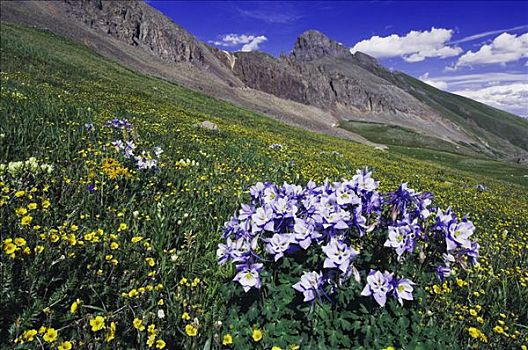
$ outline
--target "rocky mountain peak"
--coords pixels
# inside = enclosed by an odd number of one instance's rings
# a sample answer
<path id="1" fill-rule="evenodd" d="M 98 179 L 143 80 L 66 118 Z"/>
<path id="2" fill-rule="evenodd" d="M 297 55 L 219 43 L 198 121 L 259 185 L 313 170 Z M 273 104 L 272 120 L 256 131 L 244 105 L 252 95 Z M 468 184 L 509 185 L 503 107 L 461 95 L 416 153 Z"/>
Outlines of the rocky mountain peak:
<path id="1" fill-rule="evenodd" d="M 329 38 L 324 34 L 316 30 L 308 30 L 299 36 L 296 41 L 293 51 L 291 55 L 294 59 L 298 60 L 309 61 L 321 58 L 326 56 L 335 57 L 341 57 L 350 55 L 349 49 Z"/>

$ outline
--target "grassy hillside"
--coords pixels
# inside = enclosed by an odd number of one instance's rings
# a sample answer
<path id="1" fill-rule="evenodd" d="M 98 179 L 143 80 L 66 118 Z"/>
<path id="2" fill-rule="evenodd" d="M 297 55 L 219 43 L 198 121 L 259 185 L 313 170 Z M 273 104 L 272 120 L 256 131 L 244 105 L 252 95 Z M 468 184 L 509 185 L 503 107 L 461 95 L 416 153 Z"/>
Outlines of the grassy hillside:
<path id="1" fill-rule="evenodd" d="M 412 342 L 407 348 L 434 348 L 436 340 L 447 347 L 517 348 L 528 342 L 528 180 L 521 169 L 495 163 L 505 171 L 475 165 L 451 166 L 452 158 L 435 159 L 436 155 L 415 154 L 415 149 L 388 152 L 295 128 L 161 80 L 137 75 L 73 43 L 48 33 L 1 23 L 0 164 L 30 159 L 53 166 L 50 172 L 35 167 L 20 174 L 1 169 L 0 188 L 1 256 L 0 347 L 32 348 L 38 346 L 56 348 L 70 341 L 75 348 L 137 348 L 206 349 L 228 347 L 269 349 L 276 345 L 284 349 L 397 347 Z M 461 270 L 443 283 L 431 278 L 428 284 L 416 286 L 417 302 L 400 309 L 396 302 L 386 309 L 374 307 L 345 322 L 324 323 L 335 315 L 328 303 L 287 313 L 282 309 L 260 310 L 230 302 L 226 288 L 242 289 L 233 282 L 234 266 L 217 266 L 216 251 L 224 223 L 249 197 L 248 188 L 259 181 L 305 184 L 310 180 L 316 181 L 350 179 L 364 165 L 372 169 L 382 191 L 393 191 L 402 181 L 418 191 L 434 192 L 436 205 L 469 214 L 474 223 L 482 257 L 478 268 Z M 159 146 L 165 151 L 159 158 L 159 171 L 141 172 L 110 143 L 118 136 L 136 142 L 137 152 Z M 117 132 L 106 126 L 114 117 L 127 119 L 134 125 L 130 131 Z M 274 288 L 263 285 L 261 293 L 250 294 L 258 301 L 270 300 Z M 209 131 L 195 125 L 206 120 L 217 123 L 219 131 Z M 304 325 L 298 320 L 309 313 L 312 324 Z M 292 298 L 291 287 L 276 299 Z M 486 191 L 478 191 L 477 184 L 486 184 Z M 347 332 L 333 330 L 347 326 Z"/>

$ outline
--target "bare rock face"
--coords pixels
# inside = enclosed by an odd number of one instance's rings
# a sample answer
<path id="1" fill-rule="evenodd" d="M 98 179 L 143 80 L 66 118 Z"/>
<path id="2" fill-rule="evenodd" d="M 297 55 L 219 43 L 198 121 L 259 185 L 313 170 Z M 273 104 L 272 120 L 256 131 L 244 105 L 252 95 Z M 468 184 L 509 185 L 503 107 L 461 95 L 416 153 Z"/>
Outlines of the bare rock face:
<path id="1" fill-rule="evenodd" d="M 158 11 L 142 1 L 137 1 L 65 0 L 69 14 L 94 30 L 105 33 L 114 38 L 133 46 L 138 46 L 164 60 L 172 62 L 187 62 L 202 69 L 208 70 L 222 78 L 228 80 L 230 73 L 217 59 L 207 46 L 194 38 L 191 34 Z"/>
<path id="2" fill-rule="evenodd" d="M 231 54 L 236 57 L 232 70 L 247 86 L 287 99 L 329 110 L 347 110 L 351 113 L 408 113 L 415 114 L 432 113 L 428 108 L 412 96 L 373 73 L 369 70 L 380 70 L 391 74 L 380 66 L 374 58 L 359 52 L 352 54 L 343 46 L 318 31 L 310 30 L 299 36 L 290 55 L 279 59 L 260 53 L 255 52 Z"/>
<path id="3" fill-rule="evenodd" d="M 348 49 L 334 41 L 330 39 L 325 35 L 318 31 L 314 30 L 309 30 L 300 35 L 296 40 L 294 49 L 291 55 L 294 59 L 305 61 L 309 61 L 326 57 L 331 57 L 335 58 L 342 57 L 346 57 L 351 55 Z"/>

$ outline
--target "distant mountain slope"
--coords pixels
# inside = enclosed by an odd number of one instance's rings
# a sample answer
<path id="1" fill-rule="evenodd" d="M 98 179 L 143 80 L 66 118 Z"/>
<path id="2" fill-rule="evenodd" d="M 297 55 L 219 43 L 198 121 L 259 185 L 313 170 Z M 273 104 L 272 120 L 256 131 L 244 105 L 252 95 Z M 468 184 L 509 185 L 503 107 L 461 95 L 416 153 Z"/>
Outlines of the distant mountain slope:
<path id="1" fill-rule="evenodd" d="M 402 73 L 389 71 L 377 63 L 375 59 L 359 52 L 355 54 L 318 31 L 308 31 L 299 36 L 290 55 L 277 58 L 259 52 L 229 53 L 200 42 L 184 29 L 144 2 L 128 1 L 97 1 L 36 2 L 1 2 L 2 20 L 45 28 L 83 43 L 98 52 L 134 70 L 164 78 L 205 93 L 269 115 L 273 117 L 308 129 L 348 138 L 367 144 L 375 145 L 357 134 L 334 126 L 348 120 L 381 123 L 411 129 L 415 139 L 420 137 L 438 140 L 427 144 L 451 144 L 456 152 L 482 155 L 522 162 L 528 159 L 528 122 L 510 114 L 465 98 L 441 91 Z"/>

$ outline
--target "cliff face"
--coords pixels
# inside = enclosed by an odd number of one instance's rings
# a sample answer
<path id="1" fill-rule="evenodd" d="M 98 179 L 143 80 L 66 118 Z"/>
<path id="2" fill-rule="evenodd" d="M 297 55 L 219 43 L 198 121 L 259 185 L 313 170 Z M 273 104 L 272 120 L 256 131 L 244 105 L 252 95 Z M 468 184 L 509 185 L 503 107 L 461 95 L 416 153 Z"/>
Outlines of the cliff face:
<path id="1" fill-rule="evenodd" d="M 433 111 L 409 94 L 368 70 L 373 69 L 384 70 L 374 58 L 359 52 L 353 55 L 346 48 L 317 31 L 311 30 L 299 36 L 290 55 L 276 59 L 261 53 L 234 53 L 235 61 L 231 68 L 234 74 L 250 87 L 284 98 L 326 109 L 349 110 L 350 114 L 360 112 L 374 114 L 379 113 L 390 114 L 405 113 L 413 115 L 435 115 Z"/>

